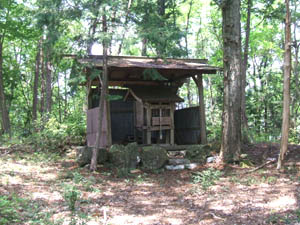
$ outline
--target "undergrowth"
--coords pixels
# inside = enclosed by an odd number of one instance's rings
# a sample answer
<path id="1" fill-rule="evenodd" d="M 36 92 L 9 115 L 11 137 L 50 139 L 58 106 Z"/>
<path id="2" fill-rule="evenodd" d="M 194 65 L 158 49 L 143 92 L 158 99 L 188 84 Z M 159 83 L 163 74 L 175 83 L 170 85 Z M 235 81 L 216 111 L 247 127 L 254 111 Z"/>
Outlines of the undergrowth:
<path id="1" fill-rule="evenodd" d="M 210 187 L 214 185 L 217 180 L 219 180 L 223 173 L 220 171 L 213 168 L 209 168 L 209 169 L 201 171 L 202 172 L 194 172 L 192 176 L 192 182 L 196 184 L 199 183 L 201 184 L 203 190 L 207 190 Z"/>
<path id="2" fill-rule="evenodd" d="M 57 224 L 61 224 L 61 221 L 52 222 L 50 219 L 51 215 L 51 212 L 43 211 L 41 206 L 37 203 L 33 201 L 27 199 L 21 198 L 14 194 L 10 196 L 0 196 L 0 224 L 25 224 L 23 223 L 30 224 L 47 224 L 52 225 Z"/>

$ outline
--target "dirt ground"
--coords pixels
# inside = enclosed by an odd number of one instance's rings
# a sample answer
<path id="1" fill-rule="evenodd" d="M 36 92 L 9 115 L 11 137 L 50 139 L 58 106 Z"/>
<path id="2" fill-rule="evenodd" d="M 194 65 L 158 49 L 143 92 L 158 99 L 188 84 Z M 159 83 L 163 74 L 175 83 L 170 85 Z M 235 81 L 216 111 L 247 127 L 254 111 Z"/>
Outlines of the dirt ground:
<path id="1" fill-rule="evenodd" d="M 63 156 L 47 153 L 34 153 L 29 149 L 10 151 L 4 148 L 0 150 L 0 196 L 7 196 L 12 202 L 16 197 L 23 199 L 27 203 L 16 208 L 16 213 L 22 218 L 21 222 L 17 220 L 9 224 L 106 224 L 117 225 L 126 224 L 169 225 L 184 224 L 188 225 L 197 224 L 220 224 L 224 225 L 243 224 L 300 224 L 300 179 L 299 175 L 300 157 L 300 146 L 290 145 L 287 157 L 287 162 L 283 171 L 277 171 L 275 162 L 270 164 L 252 173 L 244 173 L 272 158 L 276 158 L 279 152 L 279 144 L 263 143 L 244 147 L 243 152 L 248 155 L 244 163 L 221 168 L 213 163 L 205 165 L 195 171 L 157 171 L 157 173 L 149 173 L 141 172 L 125 178 L 118 178 L 120 172 L 113 168 L 105 168 L 101 165 L 96 173 L 90 173 L 88 169 L 78 167 L 75 161 L 75 152 L 71 148 Z M 208 188 L 204 189 L 201 183 L 192 182 L 197 173 L 214 167 L 222 171 L 221 178 L 214 183 L 208 183 Z M 76 191 L 73 214 L 70 208 L 70 186 Z"/>

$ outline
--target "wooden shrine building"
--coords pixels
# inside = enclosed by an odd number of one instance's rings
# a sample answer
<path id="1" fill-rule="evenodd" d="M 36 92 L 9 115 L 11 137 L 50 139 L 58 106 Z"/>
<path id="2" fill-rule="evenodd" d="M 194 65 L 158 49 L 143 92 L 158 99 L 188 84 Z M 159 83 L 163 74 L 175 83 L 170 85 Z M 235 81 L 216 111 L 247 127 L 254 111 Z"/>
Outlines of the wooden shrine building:
<path id="1" fill-rule="evenodd" d="M 173 145 L 174 143 L 174 119 L 175 103 L 183 101 L 176 93 L 176 88 L 165 86 L 167 87 L 155 86 L 134 86 L 129 88 L 124 100 L 126 100 L 132 96 L 135 100 L 134 116 L 135 128 L 135 138 L 140 131 L 142 134 L 142 142 L 148 144 L 152 144 L 152 133 L 158 130 L 159 134 L 159 141 L 166 140 L 163 142 Z"/>
<path id="2" fill-rule="evenodd" d="M 198 86 L 201 124 L 200 129 L 205 129 L 205 117 L 203 99 L 203 95 L 202 74 L 216 74 L 219 68 L 208 65 L 206 59 L 164 59 L 141 57 L 117 56 L 108 56 L 108 81 L 110 102 L 104 105 L 104 114 L 102 122 L 102 131 L 100 137 L 101 146 L 107 146 L 113 143 L 121 143 L 124 141 L 136 141 L 143 144 L 162 143 L 166 143 L 172 145 L 176 143 L 176 129 L 174 121 L 174 112 L 176 107 L 176 103 L 184 101 L 177 94 L 178 89 L 182 86 L 186 79 L 192 77 Z M 91 74 L 103 69 L 103 56 L 91 56 L 78 61 L 86 67 L 88 94 L 87 133 L 87 145 L 92 147 L 95 143 L 98 130 L 98 115 L 99 109 L 98 104 L 101 91 L 100 83 L 98 77 Z"/>

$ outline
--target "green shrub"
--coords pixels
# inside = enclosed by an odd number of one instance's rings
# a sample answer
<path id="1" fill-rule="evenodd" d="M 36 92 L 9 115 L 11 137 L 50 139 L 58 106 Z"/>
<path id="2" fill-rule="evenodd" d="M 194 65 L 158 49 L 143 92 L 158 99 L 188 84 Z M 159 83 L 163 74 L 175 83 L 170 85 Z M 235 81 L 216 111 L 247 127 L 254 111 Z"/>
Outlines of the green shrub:
<path id="1" fill-rule="evenodd" d="M 36 147 L 37 150 L 51 150 L 49 151 L 60 149 L 67 145 L 79 145 L 85 142 L 85 132 L 82 131 L 86 127 L 81 123 L 75 121 L 69 122 L 68 121 L 61 123 L 54 118 L 50 118 L 46 123 L 40 120 L 36 121 L 33 128 L 34 132 L 29 136 L 25 140 L 25 142 L 32 144 Z"/>
<path id="2" fill-rule="evenodd" d="M 19 197 L 14 194 L 10 196 L 0 196 L 0 224 L 50 224 L 59 224 L 59 221 L 53 222 L 50 220 L 51 216 L 51 213 L 42 211 L 42 207 L 36 203 L 32 201 L 25 199 Z"/>
<path id="3" fill-rule="evenodd" d="M 6 196 L 0 196 L 0 224 L 10 224 L 20 222 L 20 218 L 16 210 L 17 206 L 16 202 L 12 199 L 10 199 Z"/>
<path id="4" fill-rule="evenodd" d="M 75 211 L 75 207 L 76 203 L 79 199 L 81 194 L 80 192 L 75 186 L 67 184 L 67 185 L 64 186 L 64 193 L 63 195 L 66 202 L 67 203 L 70 210 L 70 211 L 74 212 Z"/>
<path id="5" fill-rule="evenodd" d="M 217 180 L 221 177 L 222 174 L 223 173 L 218 170 L 211 168 L 208 169 L 200 172 L 197 172 L 193 173 L 192 178 L 192 182 L 196 184 L 199 183 L 200 183 L 203 189 L 203 190 L 207 190 L 210 186 L 214 185 Z"/>

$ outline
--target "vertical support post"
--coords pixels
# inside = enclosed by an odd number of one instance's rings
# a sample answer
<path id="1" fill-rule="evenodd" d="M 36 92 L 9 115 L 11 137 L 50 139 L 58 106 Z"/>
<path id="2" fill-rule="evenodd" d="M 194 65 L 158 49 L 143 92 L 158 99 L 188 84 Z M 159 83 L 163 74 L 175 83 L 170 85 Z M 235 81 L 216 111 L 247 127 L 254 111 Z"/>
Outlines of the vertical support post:
<path id="1" fill-rule="evenodd" d="M 207 144 L 206 124 L 205 107 L 204 99 L 203 84 L 203 78 L 202 74 L 198 74 L 200 75 L 194 76 L 192 77 L 197 86 L 198 90 L 199 100 L 199 107 L 200 125 L 200 143 L 203 144 Z"/>
<path id="2" fill-rule="evenodd" d="M 136 101 L 134 101 L 133 112 L 134 118 L 133 122 L 134 120 L 134 141 L 137 142 L 138 142 L 137 133 L 137 118 L 136 113 L 137 109 L 136 111 L 137 105 Z"/>
<path id="3" fill-rule="evenodd" d="M 174 127 L 175 129 L 174 124 L 174 116 L 175 106 L 173 103 L 170 108 L 170 114 L 171 122 L 170 137 L 170 144 L 173 145 L 174 145 L 175 141 L 174 140 Z"/>
<path id="4" fill-rule="evenodd" d="M 110 104 L 110 100 L 107 98 L 106 100 L 106 113 L 107 117 L 106 115 L 107 121 L 107 145 L 109 148 L 112 144 L 112 140 L 111 125 L 111 115 Z M 108 95 L 109 93 L 109 89 L 108 87 L 107 93 L 107 97 L 110 96 Z M 107 79 L 107 84 L 108 82 L 108 77 Z"/>
<path id="5" fill-rule="evenodd" d="M 147 119 L 146 117 L 147 121 L 147 132 L 146 136 L 147 142 L 145 143 L 150 144 L 151 144 L 151 118 L 152 114 L 151 112 L 151 108 L 152 107 L 148 106 L 146 108 Z"/>
<path id="6" fill-rule="evenodd" d="M 88 105 L 87 108 L 90 109 L 92 108 L 92 95 L 93 93 L 91 87 L 91 82 L 89 78 L 88 79 L 87 84 L 86 88 L 87 86 L 87 101 Z"/>
<path id="7" fill-rule="evenodd" d="M 163 140 L 162 129 L 162 109 L 160 106 L 159 111 L 159 124 L 160 128 L 159 133 L 159 143 L 161 143 L 162 138 Z M 160 105 L 162 104 L 160 103 L 159 103 Z"/>

